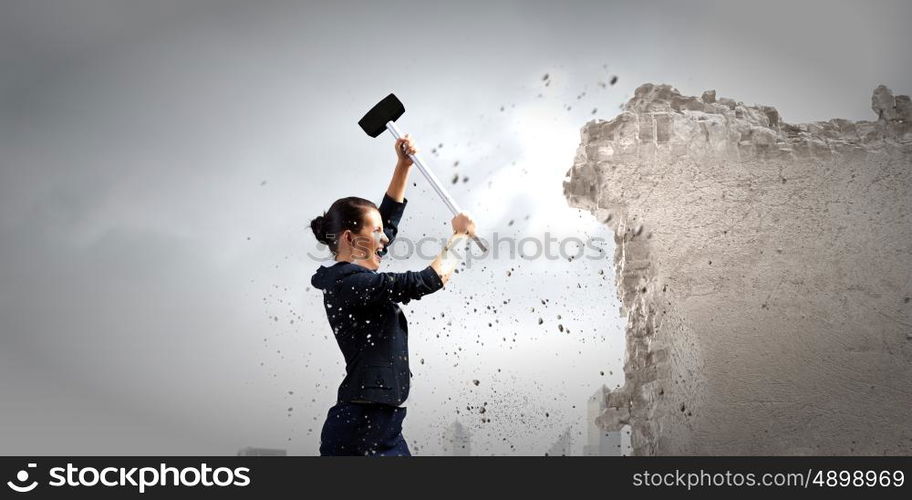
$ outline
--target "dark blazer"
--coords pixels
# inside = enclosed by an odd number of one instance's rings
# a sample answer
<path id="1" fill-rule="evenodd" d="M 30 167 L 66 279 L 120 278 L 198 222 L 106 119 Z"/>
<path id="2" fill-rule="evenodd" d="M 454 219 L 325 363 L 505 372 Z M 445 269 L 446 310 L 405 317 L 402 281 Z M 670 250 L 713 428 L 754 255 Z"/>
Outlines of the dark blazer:
<path id="1" fill-rule="evenodd" d="M 405 304 L 442 288 L 444 283 L 430 265 L 420 272 L 380 273 L 349 262 L 338 262 L 321 266 L 312 277 L 313 286 L 324 291 L 324 303 L 328 319 L 346 363 L 346 375 L 338 390 L 338 402 L 361 400 L 397 406 L 406 400 L 409 392 L 411 375 L 408 362 L 408 327 L 406 319 L 396 302 Z M 400 203 L 385 195 L 379 209 L 386 234 L 391 244 L 395 237 L 407 200 Z"/>

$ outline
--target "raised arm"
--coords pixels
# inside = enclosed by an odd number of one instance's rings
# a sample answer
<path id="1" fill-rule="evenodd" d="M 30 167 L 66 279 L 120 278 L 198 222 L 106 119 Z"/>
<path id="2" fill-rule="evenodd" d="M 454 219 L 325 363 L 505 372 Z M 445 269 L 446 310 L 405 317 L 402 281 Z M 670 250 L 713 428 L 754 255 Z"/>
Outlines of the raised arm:
<path id="1" fill-rule="evenodd" d="M 407 152 L 413 154 L 417 152 L 413 142 L 407 134 L 403 139 L 396 140 L 395 147 L 397 154 L 398 161 L 388 188 L 379 207 L 379 211 L 382 219 L 385 234 L 389 241 L 380 253 L 384 256 L 398 233 L 398 226 L 407 203 L 405 192 L 412 163 L 411 159 L 407 157 Z"/>
<path id="2" fill-rule="evenodd" d="M 395 143 L 395 148 L 397 156 L 397 163 L 393 175 L 386 193 L 392 200 L 400 203 L 404 201 L 405 197 L 405 192 L 411 167 L 413 163 L 407 154 L 415 154 L 419 151 L 410 136 L 407 134 L 401 139 L 397 139 Z"/>

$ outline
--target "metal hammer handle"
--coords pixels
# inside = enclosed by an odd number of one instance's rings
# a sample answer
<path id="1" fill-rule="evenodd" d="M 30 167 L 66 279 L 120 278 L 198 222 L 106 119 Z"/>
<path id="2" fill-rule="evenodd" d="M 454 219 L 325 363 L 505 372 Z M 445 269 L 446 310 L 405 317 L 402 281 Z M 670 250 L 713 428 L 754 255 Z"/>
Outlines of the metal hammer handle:
<path id="1" fill-rule="evenodd" d="M 431 170 L 424 165 L 420 158 L 416 155 L 409 154 L 408 156 L 419 169 L 434 189 L 438 195 L 448 207 L 454 216 L 461 212 L 455 201 L 446 191 L 439 180 Z M 400 139 L 404 136 L 393 121 L 388 121 L 385 126 L 396 139 Z M 472 239 L 484 253 L 487 249 L 477 235 L 473 235 Z"/>

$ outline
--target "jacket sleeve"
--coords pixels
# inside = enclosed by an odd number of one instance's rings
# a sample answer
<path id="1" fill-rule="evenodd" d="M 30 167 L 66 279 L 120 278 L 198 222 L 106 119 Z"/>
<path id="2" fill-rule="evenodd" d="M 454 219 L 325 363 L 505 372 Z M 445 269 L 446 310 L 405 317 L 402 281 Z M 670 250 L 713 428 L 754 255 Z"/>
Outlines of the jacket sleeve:
<path id="1" fill-rule="evenodd" d="M 380 252 L 382 256 L 387 253 L 389 245 L 393 242 L 398 232 L 398 226 L 408 200 L 404 198 L 401 203 L 394 200 L 384 193 L 383 198 L 378 209 L 384 226 L 384 231 L 390 243 Z"/>
<path id="2" fill-rule="evenodd" d="M 429 266 L 420 272 L 410 271 L 400 273 L 384 272 L 386 273 L 366 272 L 357 273 L 347 277 L 341 282 L 340 293 L 344 295 L 344 300 L 351 306 L 365 305 L 376 302 L 388 300 L 405 304 L 412 300 L 418 300 L 423 296 L 434 292 L 442 288 L 443 284 L 437 272 Z"/>

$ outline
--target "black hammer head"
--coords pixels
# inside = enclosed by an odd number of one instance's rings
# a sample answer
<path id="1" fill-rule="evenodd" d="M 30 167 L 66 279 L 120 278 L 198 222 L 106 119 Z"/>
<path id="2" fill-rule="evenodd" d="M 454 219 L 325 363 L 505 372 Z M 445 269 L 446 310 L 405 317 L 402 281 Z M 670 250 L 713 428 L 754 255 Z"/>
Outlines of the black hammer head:
<path id="1" fill-rule="evenodd" d="M 395 95 L 391 93 L 372 108 L 364 115 L 358 123 L 365 132 L 370 136 L 375 138 L 385 131 L 387 122 L 396 120 L 403 114 L 405 110 L 403 105 Z"/>

